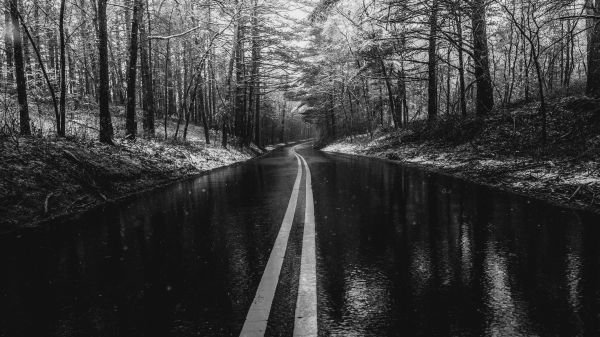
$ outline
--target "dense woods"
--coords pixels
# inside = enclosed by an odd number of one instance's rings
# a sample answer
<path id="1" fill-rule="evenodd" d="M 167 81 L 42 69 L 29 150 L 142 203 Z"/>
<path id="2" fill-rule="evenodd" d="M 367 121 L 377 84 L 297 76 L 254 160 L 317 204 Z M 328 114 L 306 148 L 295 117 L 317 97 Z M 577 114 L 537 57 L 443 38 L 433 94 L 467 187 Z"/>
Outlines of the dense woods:
<path id="1" fill-rule="evenodd" d="M 309 14 L 310 6 L 283 1 L 251 0 L 224 1 L 206 0 L 3 0 L 0 4 L 4 17 L 0 26 L 3 39 L 0 43 L 0 102 L 0 213 L 4 215 L 0 225 L 0 232 L 26 222 L 38 221 L 91 208 L 126 195 L 245 160 L 263 153 L 276 144 L 314 137 L 314 127 L 304 122 L 296 109 L 298 104 L 285 99 L 293 86 L 300 53 L 308 24 L 301 19 Z"/>
<path id="2" fill-rule="evenodd" d="M 287 14 L 291 11 L 286 2 L 251 0 L 225 1 L 153 1 L 149 0 L 87 1 L 56 1 L 6 0 L 3 7 L 5 13 L 2 81 L 5 94 L 4 128 L 13 130 L 13 123 L 18 121 L 20 135 L 52 132 L 60 136 L 72 136 L 82 124 L 97 131 L 97 140 L 110 144 L 115 136 L 132 140 L 139 136 L 147 138 L 160 137 L 184 140 L 188 137 L 190 123 L 202 126 L 206 143 L 215 142 L 210 133 L 219 132 L 221 144 L 226 147 L 233 137 L 235 145 L 264 145 L 294 139 L 309 136 L 310 128 L 303 124 L 297 114 L 287 122 L 285 109 L 292 110 L 293 106 L 285 103 L 283 95 L 290 87 L 286 77 L 290 70 L 289 60 L 295 52 L 286 41 L 298 40 L 295 19 Z M 12 96 L 16 92 L 19 116 L 11 114 Z M 90 115 L 97 120 L 89 126 Z M 175 130 L 166 127 L 175 122 Z"/>
<path id="3" fill-rule="evenodd" d="M 4 20 L 0 20 L 0 257 L 0 336 L 349 336 L 600 336 L 600 0 L 0 0 Z"/>
<path id="4" fill-rule="evenodd" d="M 482 0 L 460 1 L 451 0 L 407 1 L 366 1 L 322 0 L 310 18 L 313 26 L 310 62 L 301 76 L 302 85 L 294 94 L 305 103 L 304 112 L 310 120 L 317 120 L 325 137 L 330 138 L 378 129 L 401 128 L 409 121 L 428 120 L 430 124 L 439 120 L 482 119 L 495 108 L 504 108 L 531 101 L 539 101 L 537 126 L 540 145 L 547 141 L 548 98 L 563 94 L 580 94 L 585 92 L 592 98 L 599 97 L 600 74 L 598 70 L 598 9 L 600 5 L 597 1 Z"/>
<path id="5" fill-rule="evenodd" d="M 384 155 L 393 159 L 437 154 L 457 157 L 458 146 L 468 144 L 460 165 L 468 165 L 476 158 L 493 158 L 512 163 L 546 159 L 563 165 L 580 164 L 572 173 L 590 172 L 588 161 L 597 161 L 600 151 L 600 2 L 591 0 L 405 0 L 298 0 L 294 1 L 270 0 L 3 0 L 3 12 L 0 84 L 2 111 L 0 122 L 0 147 L 6 168 L 0 167 L 5 178 L 0 199 L 9 204 L 31 199 L 48 201 L 65 196 L 65 203 L 74 202 L 68 192 L 55 193 L 52 188 L 74 178 L 60 175 L 74 165 L 84 171 L 73 171 L 88 197 L 104 200 L 107 193 L 115 193 L 117 182 L 148 176 L 147 182 L 161 181 L 167 177 L 178 177 L 260 153 L 270 145 L 318 137 L 321 146 L 336 140 L 368 143 L 381 139 L 377 146 L 398 150 Z M 23 195 L 21 178 L 31 180 L 32 189 L 40 187 L 34 199 Z M 430 141 L 446 148 L 440 150 L 422 146 Z M 112 170 L 113 163 L 121 160 L 131 171 L 118 167 Z M 80 158 L 97 158 L 93 165 Z M 572 185 L 567 185 L 565 194 L 573 194 Z M 50 160 L 59 155 L 67 160 Z M 73 153 L 73 144 L 82 153 Z"/>
<path id="6" fill-rule="evenodd" d="M 547 139 L 548 96 L 565 89 L 583 87 L 590 97 L 600 97 L 600 33 L 597 2 L 589 0 L 556 1 L 498 0 L 361 1 L 327 0 L 306 3 L 251 0 L 211 1 L 170 1 L 124 0 L 115 2 L 93 1 L 4 1 L 4 92 L 18 94 L 19 132 L 24 135 L 44 128 L 33 120 L 30 104 L 48 103 L 54 110 L 53 126 L 59 136 L 66 136 L 67 112 L 97 103 L 99 140 L 109 144 L 114 136 L 113 123 L 130 139 L 154 136 L 159 129 L 162 137 L 187 139 L 190 122 L 202 126 L 207 143 L 211 143 L 210 130 L 219 130 L 221 145 L 227 146 L 230 134 L 241 144 L 263 144 L 310 136 L 311 130 L 297 116 L 319 127 L 323 139 L 387 128 L 400 128 L 415 120 L 427 119 L 431 124 L 441 117 L 485 117 L 496 107 L 506 107 L 518 102 L 539 100 L 539 138 L 542 145 Z M 177 124 L 170 136 L 167 124 L 172 118 Z M 78 122 L 73 112 L 70 120 Z M 13 122 L 5 118 L 6 127 Z"/>

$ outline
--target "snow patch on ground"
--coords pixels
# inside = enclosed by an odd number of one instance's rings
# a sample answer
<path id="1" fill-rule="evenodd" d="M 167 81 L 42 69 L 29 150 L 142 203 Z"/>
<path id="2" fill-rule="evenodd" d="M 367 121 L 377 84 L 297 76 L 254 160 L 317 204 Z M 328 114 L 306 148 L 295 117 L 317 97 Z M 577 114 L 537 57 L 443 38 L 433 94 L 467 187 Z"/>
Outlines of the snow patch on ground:
<path id="1" fill-rule="evenodd" d="M 578 205 L 600 207 L 600 164 L 594 162 L 566 161 L 562 159 L 538 161 L 534 158 L 514 156 L 499 156 L 490 151 L 486 152 L 485 148 L 478 150 L 467 144 L 452 147 L 426 143 L 394 143 L 395 139 L 394 134 L 382 134 L 372 139 L 367 135 L 362 135 L 337 141 L 325 147 L 322 151 L 377 157 L 415 164 L 458 175 L 487 184 L 511 189 L 545 198 Z"/>
<path id="2" fill-rule="evenodd" d="M 140 133 L 135 141 L 125 140 L 124 121 L 120 116 L 112 118 L 115 131 L 114 146 L 102 144 L 97 141 L 97 117 L 91 113 L 78 112 L 76 117 L 70 117 L 67 126 L 67 138 L 56 138 L 52 119 L 34 114 L 33 137 L 25 137 L 0 135 L 0 178 L 0 213 L 4 215 L 0 222 L 0 232 L 52 217 L 80 211 L 119 197 L 158 186 L 174 180 L 192 176 L 216 168 L 247 160 L 262 152 L 258 149 L 241 149 L 231 145 L 226 149 L 220 146 L 220 134 L 211 130 L 209 144 L 204 137 L 204 131 L 200 126 L 189 125 L 186 140 L 182 140 L 184 124 L 180 125 L 177 140 L 173 137 L 178 126 L 172 121 L 167 121 L 167 140 L 164 136 L 164 126 L 157 120 L 155 138 L 144 138 Z M 232 136 L 231 143 L 236 142 Z"/>
<path id="3" fill-rule="evenodd" d="M 362 152 L 360 151 L 366 149 L 366 145 L 362 145 L 357 143 L 335 143 L 324 148 L 321 150 L 328 152 L 336 152 L 350 154 L 358 154 Z"/>

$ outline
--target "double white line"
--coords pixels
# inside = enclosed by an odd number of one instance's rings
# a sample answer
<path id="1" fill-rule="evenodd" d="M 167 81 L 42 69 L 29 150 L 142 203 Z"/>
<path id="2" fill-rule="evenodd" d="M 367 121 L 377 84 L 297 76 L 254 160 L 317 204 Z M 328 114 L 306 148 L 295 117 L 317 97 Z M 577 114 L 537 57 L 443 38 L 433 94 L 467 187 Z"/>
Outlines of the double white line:
<path id="1" fill-rule="evenodd" d="M 240 336 L 249 337 L 264 336 L 271 308 L 279 278 L 296 209 L 302 174 L 302 165 L 306 172 L 306 189 L 305 216 L 298 295 L 295 312 L 294 336 L 317 336 L 317 306 L 316 283 L 316 259 L 314 205 L 310 170 L 305 159 L 292 148 L 292 152 L 297 158 L 298 171 L 292 192 L 282 224 L 263 274 L 254 299 L 248 313 L 243 327 Z"/>

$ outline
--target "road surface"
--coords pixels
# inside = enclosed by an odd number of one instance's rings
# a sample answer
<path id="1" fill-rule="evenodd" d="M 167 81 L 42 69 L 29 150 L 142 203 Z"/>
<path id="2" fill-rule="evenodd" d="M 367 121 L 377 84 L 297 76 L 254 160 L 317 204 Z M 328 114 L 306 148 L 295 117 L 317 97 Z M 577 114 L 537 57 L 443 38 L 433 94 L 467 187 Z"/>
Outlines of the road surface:
<path id="1" fill-rule="evenodd" d="M 600 336 L 600 217 L 589 213 L 572 211 L 443 176 L 378 160 L 323 153 L 301 145 L 281 148 L 265 157 L 173 185 L 90 213 L 76 220 L 35 231 L 24 231 L 0 237 L 0 336 L 413 336 Z"/>

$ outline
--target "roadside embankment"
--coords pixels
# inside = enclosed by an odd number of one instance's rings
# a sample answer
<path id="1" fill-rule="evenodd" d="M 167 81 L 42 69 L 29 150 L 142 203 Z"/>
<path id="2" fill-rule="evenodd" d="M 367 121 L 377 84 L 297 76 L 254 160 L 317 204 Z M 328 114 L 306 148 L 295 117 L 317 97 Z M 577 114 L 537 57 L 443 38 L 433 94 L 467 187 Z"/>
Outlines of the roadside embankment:
<path id="1" fill-rule="evenodd" d="M 254 156 L 258 150 L 240 149 L 233 148 L 225 149 L 217 145 L 208 145 L 201 141 L 168 141 L 155 139 L 138 139 L 134 142 L 115 138 L 115 146 L 105 145 L 96 141 L 77 138 L 37 137 L 25 137 L 2 135 L 0 139 L 0 210 L 2 216 L 0 222 L 0 233 L 24 226 L 33 226 L 40 221 L 85 210 L 111 200 L 115 200 L 127 195 L 159 186 L 171 181 L 197 175 L 208 170 L 246 160 Z"/>
<path id="2" fill-rule="evenodd" d="M 580 208 L 600 210 L 600 102 L 579 97 L 569 97 L 553 102 L 548 121 L 548 137 L 545 145 L 539 141 L 539 125 L 536 103 L 500 110 L 482 122 L 473 120 L 444 119 L 434 126 L 416 123 L 405 129 L 387 132 L 376 132 L 373 136 L 363 135 L 338 140 L 325 147 L 323 151 L 371 156 L 415 165 L 468 180 L 558 203 Z"/>

